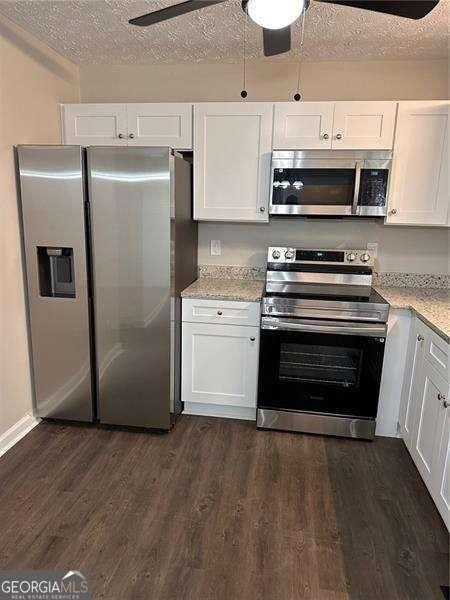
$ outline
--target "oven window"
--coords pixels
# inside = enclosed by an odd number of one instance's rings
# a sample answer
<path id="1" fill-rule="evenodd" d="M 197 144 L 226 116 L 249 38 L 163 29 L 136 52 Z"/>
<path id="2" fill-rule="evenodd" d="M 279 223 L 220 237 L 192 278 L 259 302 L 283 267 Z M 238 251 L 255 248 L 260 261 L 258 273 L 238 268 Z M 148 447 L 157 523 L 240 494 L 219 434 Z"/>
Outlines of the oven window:
<path id="1" fill-rule="evenodd" d="M 289 343 L 282 343 L 280 349 L 279 380 L 303 383 L 312 383 L 336 386 L 347 388 L 353 388 L 358 387 L 359 383 L 362 351 L 357 348 L 338 347 Z"/>
<path id="2" fill-rule="evenodd" d="M 353 200 L 355 181 L 355 169 L 299 169 L 274 169 L 272 204 L 277 205 L 307 205 L 350 206 Z"/>

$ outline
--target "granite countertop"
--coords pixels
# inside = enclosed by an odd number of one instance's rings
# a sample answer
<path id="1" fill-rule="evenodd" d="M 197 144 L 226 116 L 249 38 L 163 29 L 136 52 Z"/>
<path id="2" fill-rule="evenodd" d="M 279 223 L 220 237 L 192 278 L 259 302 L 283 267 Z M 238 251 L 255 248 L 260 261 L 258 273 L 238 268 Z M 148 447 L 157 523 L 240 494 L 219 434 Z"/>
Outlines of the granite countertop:
<path id="1" fill-rule="evenodd" d="M 375 289 L 388 301 L 392 308 L 403 309 L 410 309 L 423 321 L 429 326 L 446 341 L 450 343 L 450 294 L 448 289 L 390 287 L 376 286 Z"/>
<path id="2" fill-rule="evenodd" d="M 242 279 L 236 279 L 200 277 L 181 293 L 182 298 L 209 299 L 254 302 L 260 302 L 262 297 L 264 286 L 264 281 L 260 280 Z"/>

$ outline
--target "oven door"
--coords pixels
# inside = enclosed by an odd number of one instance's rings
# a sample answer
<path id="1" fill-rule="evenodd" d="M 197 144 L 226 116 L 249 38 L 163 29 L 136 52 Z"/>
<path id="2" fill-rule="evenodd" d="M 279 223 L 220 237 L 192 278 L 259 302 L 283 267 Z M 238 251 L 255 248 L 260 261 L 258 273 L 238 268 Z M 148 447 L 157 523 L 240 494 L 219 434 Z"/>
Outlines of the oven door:
<path id="1" fill-rule="evenodd" d="M 280 319 L 264 317 L 262 323 L 260 346 L 258 409 L 306 412 L 337 417 L 347 417 L 372 420 L 376 418 L 387 327 L 383 324 L 356 323 L 299 319 Z"/>
<path id="2" fill-rule="evenodd" d="M 272 191 L 270 209 L 270 214 L 277 215 L 322 215 L 327 216 L 355 215 L 357 211 L 361 169 L 362 163 L 351 159 L 332 160 L 328 159 L 313 159 L 303 158 L 295 161 L 274 160 L 272 172 Z"/>

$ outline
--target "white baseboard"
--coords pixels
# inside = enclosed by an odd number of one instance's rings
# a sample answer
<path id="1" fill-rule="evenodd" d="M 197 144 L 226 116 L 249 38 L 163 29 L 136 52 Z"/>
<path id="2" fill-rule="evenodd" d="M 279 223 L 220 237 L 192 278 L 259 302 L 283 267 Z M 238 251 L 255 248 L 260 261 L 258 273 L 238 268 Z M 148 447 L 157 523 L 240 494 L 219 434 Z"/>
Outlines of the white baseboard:
<path id="1" fill-rule="evenodd" d="M 30 412 L 21 419 L 0 436 L 0 457 L 4 454 L 11 448 L 21 439 L 32 430 L 35 426 L 39 424 L 40 420 L 41 419 L 34 417 Z"/>
<path id="2" fill-rule="evenodd" d="M 185 401 L 183 414 L 214 417 L 236 419 L 256 421 L 256 408 L 252 408 L 235 406 L 186 402 Z"/>

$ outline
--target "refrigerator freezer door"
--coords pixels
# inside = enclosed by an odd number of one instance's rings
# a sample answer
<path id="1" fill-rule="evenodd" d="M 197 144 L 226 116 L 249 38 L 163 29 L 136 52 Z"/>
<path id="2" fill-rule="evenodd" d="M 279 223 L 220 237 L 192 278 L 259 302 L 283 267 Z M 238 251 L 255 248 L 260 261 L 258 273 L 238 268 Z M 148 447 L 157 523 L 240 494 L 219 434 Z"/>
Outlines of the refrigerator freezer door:
<path id="1" fill-rule="evenodd" d="M 98 417 L 101 422 L 110 424 L 165 429 L 170 429 L 170 208 L 170 164 L 172 159 L 168 148 L 135 148 L 91 147 L 88 151 L 90 202 L 93 251 L 96 346 L 98 377 Z"/>
<path id="2" fill-rule="evenodd" d="M 84 203 L 83 163 L 81 147 L 35 146 L 19 146 L 17 150 L 26 270 L 32 362 L 36 410 L 38 416 L 90 422 L 93 418 L 91 381 L 88 294 L 86 268 L 86 249 Z"/>

